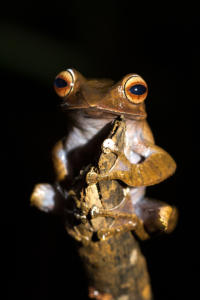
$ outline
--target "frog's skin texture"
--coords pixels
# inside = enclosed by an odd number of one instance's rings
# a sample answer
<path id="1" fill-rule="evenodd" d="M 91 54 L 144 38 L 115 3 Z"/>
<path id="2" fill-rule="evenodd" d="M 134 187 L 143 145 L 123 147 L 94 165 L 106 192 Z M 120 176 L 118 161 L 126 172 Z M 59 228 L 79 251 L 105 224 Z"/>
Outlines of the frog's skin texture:
<path id="1" fill-rule="evenodd" d="M 62 105 L 71 119 L 69 134 L 56 144 L 52 152 L 53 163 L 56 177 L 56 185 L 40 184 L 36 185 L 31 197 L 31 202 L 41 210 L 48 212 L 61 211 L 65 205 L 64 201 L 68 196 L 73 181 L 85 167 L 91 164 L 95 166 L 97 153 L 103 144 L 103 151 L 111 152 L 116 155 L 116 162 L 109 172 L 101 174 L 93 168 L 87 173 L 86 181 L 89 186 L 94 185 L 104 180 L 119 180 L 124 183 L 124 188 L 127 192 L 134 210 L 129 213 L 114 212 L 107 210 L 103 210 L 98 207 L 90 208 L 90 217 L 95 218 L 99 216 L 110 216 L 114 218 L 118 216 L 126 218 L 131 216 L 135 221 L 140 220 L 142 226 L 139 235 L 141 239 L 147 238 L 149 234 L 159 230 L 169 232 L 174 228 L 177 217 L 177 209 L 163 202 L 145 198 L 145 187 L 159 183 L 173 174 L 176 168 L 173 158 L 164 150 L 156 145 L 150 128 L 146 120 L 145 101 L 148 91 L 147 83 L 138 74 L 128 74 L 117 83 L 110 80 L 87 79 L 74 69 L 69 69 L 62 72 L 56 77 L 54 86 L 57 93 L 62 99 Z M 117 116 L 123 116 L 126 126 L 124 148 L 122 152 L 112 140 L 107 138 L 112 125 Z M 123 225 L 125 230 L 134 229 L 127 225 Z M 108 234 L 113 234 L 120 230 L 115 229 L 112 233 L 110 230 Z M 107 229 L 103 228 L 104 234 Z"/>

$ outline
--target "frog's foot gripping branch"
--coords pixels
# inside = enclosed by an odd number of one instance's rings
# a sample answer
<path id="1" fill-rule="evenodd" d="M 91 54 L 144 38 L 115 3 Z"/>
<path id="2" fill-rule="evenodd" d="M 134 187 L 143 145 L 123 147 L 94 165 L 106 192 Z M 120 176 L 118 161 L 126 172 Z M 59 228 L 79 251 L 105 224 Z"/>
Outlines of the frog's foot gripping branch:
<path id="1" fill-rule="evenodd" d="M 60 187 L 60 186 L 55 184 L 54 186 L 50 184 L 44 183 L 39 183 L 41 184 L 36 184 L 34 188 L 30 199 L 31 205 L 35 206 L 36 207 L 40 210 L 46 212 L 50 212 L 57 213 L 61 211 L 63 207 L 64 201 L 63 202 L 64 197 L 63 192 Z"/>

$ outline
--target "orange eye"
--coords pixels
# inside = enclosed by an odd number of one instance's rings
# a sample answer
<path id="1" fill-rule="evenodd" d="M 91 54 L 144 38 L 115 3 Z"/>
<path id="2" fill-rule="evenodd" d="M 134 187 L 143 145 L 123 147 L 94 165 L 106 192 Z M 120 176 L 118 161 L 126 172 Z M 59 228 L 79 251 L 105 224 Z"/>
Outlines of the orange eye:
<path id="1" fill-rule="evenodd" d="M 58 74 L 55 79 L 54 84 L 54 88 L 59 97 L 64 97 L 68 95 L 72 92 L 74 84 L 74 80 L 73 76 L 71 72 L 67 70 L 68 71 L 63 71 Z"/>
<path id="2" fill-rule="evenodd" d="M 133 103 L 138 104 L 144 101 L 147 96 L 148 88 L 146 82 L 138 75 L 133 75 L 127 79 L 124 85 L 124 90 L 125 94 L 129 101 Z"/>

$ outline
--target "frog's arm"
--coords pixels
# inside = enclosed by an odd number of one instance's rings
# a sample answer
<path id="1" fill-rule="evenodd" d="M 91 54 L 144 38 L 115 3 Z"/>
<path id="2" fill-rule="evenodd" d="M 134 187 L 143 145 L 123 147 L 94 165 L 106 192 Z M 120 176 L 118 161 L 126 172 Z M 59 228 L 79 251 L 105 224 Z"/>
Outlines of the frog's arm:
<path id="1" fill-rule="evenodd" d="M 115 164 L 112 168 L 108 173 L 97 174 L 92 171 L 88 173 L 87 177 L 87 181 L 89 184 L 103 180 L 108 180 L 117 179 L 122 181 L 128 185 L 135 187 L 144 186 L 148 186 L 156 184 L 164 180 L 168 177 L 173 174 L 176 168 L 176 164 L 171 156 L 165 151 L 161 148 L 155 145 L 152 134 L 146 122 L 144 122 L 142 129 L 137 139 L 133 146 L 132 150 L 140 155 L 143 159 L 139 163 L 133 164 L 128 160 L 124 153 L 119 152 L 117 148 L 111 143 L 105 143 L 110 145 L 110 151 L 116 154 L 118 158 L 117 159 Z"/>
<path id="2" fill-rule="evenodd" d="M 170 176 L 174 173 L 176 168 L 176 164 L 172 157 L 164 150 L 158 146 L 155 145 L 153 137 L 150 129 L 146 121 L 145 121 L 140 135 L 141 139 L 134 147 L 133 150 L 144 158 L 142 162 L 135 164 L 131 164 L 130 175 L 130 180 L 129 178 L 130 183 L 134 183 L 134 186 L 147 186 L 156 184 L 164 180 Z"/>

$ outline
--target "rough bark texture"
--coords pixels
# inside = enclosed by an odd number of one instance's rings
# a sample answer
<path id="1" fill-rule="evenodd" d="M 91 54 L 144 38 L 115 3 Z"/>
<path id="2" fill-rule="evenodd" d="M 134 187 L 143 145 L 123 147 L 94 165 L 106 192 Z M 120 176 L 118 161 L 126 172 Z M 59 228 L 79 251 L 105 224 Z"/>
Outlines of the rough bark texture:
<path id="1" fill-rule="evenodd" d="M 148 300 L 152 299 L 152 295 L 146 263 L 136 240 L 133 235 L 129 230 L 128 225 L 126 231 L 124 231 L 124 222 L 128 223 L 128 220 L 121 218 L 102 217 L 92 218 L 76 225 L 72 219 L 66 226 L 67 231 L 74 237 L 82 243 L 78 243 L 78 252 L 82 259 L 87 275 L 89 283 L 89 294 L 90 298 L 107 300 L 111 299 L 126 300 Z M 72 201 L 81 211 L 85 206 L 86 214 L 95 205 L 103 209 L 107 209 L 112 210 L 120 206 L 125 196 L 125 185 L 116 180 L 102 181 L 99 184 L 87 185 L 83 176 L 73 191 L 75 195 L 72 192 Z M 121 119 L 115 121 L 112 132 L 110 134 L 109 138 L 113 140 L 120 150 L 123 150 L 124 145 L 125 127 L 125 122 Z M 105 151 L 100 154 L 97 168 L 100 173 L 108 171 L 113 165 L 117 159 L 116 155 L 108 151 L 107 154 Z M 110 228 L 117 229 L 117 233 L 106 236 Z M 122 204 L 122 212 L 125 205 L 128 210 L 127 204 Z"/>
<path id="2" fill-rule="evenodd" d="M 91 298 L 102 299 L 134 300 L 146 300 L 152 299 L 148 273 L 146 263 L 135 239 L 130 232 L 118 234 L 110 238 L 106 241 L 99 241 L 90 243 L 88 246 L 81 246 L 79 249 L 79 253 L 83 261 L 85 269 L 87 273 L 91 294 Z M 95 290 L 96 292 L 97 297 L 95 297 Z"/>

